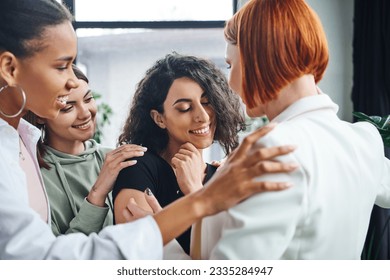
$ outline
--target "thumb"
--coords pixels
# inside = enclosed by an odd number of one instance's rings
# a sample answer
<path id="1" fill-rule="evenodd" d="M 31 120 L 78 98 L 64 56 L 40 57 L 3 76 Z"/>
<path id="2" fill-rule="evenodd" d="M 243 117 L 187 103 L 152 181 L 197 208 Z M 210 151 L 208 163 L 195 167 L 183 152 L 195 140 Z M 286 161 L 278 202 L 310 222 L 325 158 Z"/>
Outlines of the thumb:
<path id="1" fill-rule="evenodd" d="M 154 214 L 155 214 L 161 211 L 162 209 L 162 208 L 157 200 L 150 189 L 148 188 L 147 188 L 144 193 L 145 193 L 145 198 L 147 202 L 152 209 Z"/>

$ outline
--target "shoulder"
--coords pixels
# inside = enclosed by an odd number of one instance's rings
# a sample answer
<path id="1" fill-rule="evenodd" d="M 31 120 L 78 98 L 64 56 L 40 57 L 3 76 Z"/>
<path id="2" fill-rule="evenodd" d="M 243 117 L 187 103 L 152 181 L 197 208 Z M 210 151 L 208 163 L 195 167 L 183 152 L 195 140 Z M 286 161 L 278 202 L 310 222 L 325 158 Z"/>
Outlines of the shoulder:
<path id="1" fill-rule="evenodd" d="M 164 160 L 154 153 L 149 151 L 146 151 L 143 156 L 132 158 L 132 160 L 136 160 L 138 162 L 134 165 L 126 168 L 122 170 L 123 172 L 128 174 L 131 173 L 134 175 L 141 175 L 138 173 L 144 173 L 146 172 L 155 174 L 164 167 Z"/>
<path id="2" fill-rule="evenodd" d="M 84 142 L 84 143 L 87 149 L 96 150 L 99 154 L 103 154 L 104 155 L 113 150 L 113 148 L 106 146 L 105 146 L 101 144 L 96 142 L 96 140 L 92 139 L 90 139 Z"/>
<path id="3" fill-rule="evenodd" d="M 354 129 L 355 133 L 361 136 L 362 138 L 367 140 L 371 142 L 374 141 L 376 142 L 372 143 L 373 144 L 383 143 L 379 132 L 377 128 L 372 124 L 368 122 L 362 121 L 361 122 L 357 122 L 350 125 L 354 127 Z"/>

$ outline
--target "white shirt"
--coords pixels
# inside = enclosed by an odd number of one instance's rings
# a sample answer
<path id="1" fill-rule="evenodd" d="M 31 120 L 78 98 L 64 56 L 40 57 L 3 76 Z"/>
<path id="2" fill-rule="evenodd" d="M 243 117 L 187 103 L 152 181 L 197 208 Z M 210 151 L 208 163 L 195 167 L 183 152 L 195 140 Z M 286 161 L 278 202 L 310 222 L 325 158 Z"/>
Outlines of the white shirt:
<path id="1" fill-rule="evenodd" d="M 29 207 L 28 195 L 25 175 L 19 164 L 19 136 L 17 131 L 2 119 L 0 119 L 0 251 L 0 259 L 161 259 L 163 246 L 161 234 L 155 221 L 151 216 L 130 223 L 106 227 L 98 234 L 92 234 L 88 236 L 79 233 L 64 235 L 57 238 L 53 235 L 49 223 L 45 223 L 36 212 Z M 30 135 L 29 137 L 22 136 L 31 155 L 37 154 L 35 148 L 39 134 L 38 130 L 23 120 L 21 120 L 18 130 Z"/>
<path id="2" fill-rule="evenodd" d="M 288 190 L 258 194 L 229 210 L 212 217 L 203 219 L 202 232 L 202 258 L 209 259 L 359 259 L 363 248 L 372 208 L 375 203 L 383 207 L 390 207 L 390 163 L 384 156 L 383 142 L 375 127 L 368 123 L 350 123 L 342 121 L 336 115 L 338 108 L 326 94 L 302 98 L 290 106 L 273 120 L 279 123 L 276 128 L 258 142 L 258 147 L 289 144 L 296 145 L 297 149 L 293 153 L 279 158 L 282 162 L 297 162 L 301 168 L 289 174 L 268 174 L 257 179 L 267 181 L 292 182 L 293 186 Z"/>

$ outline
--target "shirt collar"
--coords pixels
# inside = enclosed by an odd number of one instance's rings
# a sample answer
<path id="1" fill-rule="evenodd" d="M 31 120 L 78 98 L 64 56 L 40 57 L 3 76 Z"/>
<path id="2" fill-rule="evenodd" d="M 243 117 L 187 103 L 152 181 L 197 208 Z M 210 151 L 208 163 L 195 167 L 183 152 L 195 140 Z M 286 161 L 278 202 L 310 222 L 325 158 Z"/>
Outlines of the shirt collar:
<path id="1" fill-rule="evenodd" d="M 300 99 L 292 104 L 272 120 L 272 122 L 276 122 L 278 123 L 289 120 L 305 113 L 316 110 L 323 110 L 323 109 L 332 111 L 336 114 L 339 110 L 339 106 L 332 101 L 328 95 L 321 93 L 321 94 L 305 97 Z"/>
<path id="2" fill-rule="evenodd" d="M 35 146 L 37 143 L 41 135 L 40 130 L 25 120 L 21 118 L 17 131 L 4 120 L 0 118 L 0 127 L 8 127 L 8 129 L 14 131 L 12 134 L 14 134 L 12 137 L 18 138 L 18 133 L 30 150 L 35 150 Z"/>

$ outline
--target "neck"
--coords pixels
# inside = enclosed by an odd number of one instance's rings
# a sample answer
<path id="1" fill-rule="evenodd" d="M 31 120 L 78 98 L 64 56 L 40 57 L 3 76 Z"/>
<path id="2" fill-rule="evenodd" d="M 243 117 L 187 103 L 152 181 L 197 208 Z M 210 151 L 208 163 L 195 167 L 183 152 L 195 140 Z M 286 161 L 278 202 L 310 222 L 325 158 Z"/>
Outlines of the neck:
<path id="1" fill-rule="evenodd" d="M 318 94 L 315 82 L 313 75 L 304 75 L 291 83 L 282 89 L 279 93 L 277 99 L 273 100 L 269 102 L 265 105 L 265 112 L 269 120 L 273 119 L 282 112 L 288 107 L 292 104 L 301 99 L 305 97 L 316 95 Z"/>
<path id="2" fill-rule="evenodd" d="M 49 140 L 48 146 L 49 146 L 58 151 L 68 154 L 72 155 L 76 155 L 80 154 L 85 151 L 85 146 L 83 141 L 73 141 L 55 142 L 55 143 L 50 141 L 50 137 Z"/>
<path id="3" fill-rule="evenodd" d="M 9 118 L 3 117 L 5 116 L 0 115 L 0 118 L 7 122 L 8 124 L 17 130 L 18 127 L 21 119 L 21 117 Z"/>

